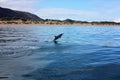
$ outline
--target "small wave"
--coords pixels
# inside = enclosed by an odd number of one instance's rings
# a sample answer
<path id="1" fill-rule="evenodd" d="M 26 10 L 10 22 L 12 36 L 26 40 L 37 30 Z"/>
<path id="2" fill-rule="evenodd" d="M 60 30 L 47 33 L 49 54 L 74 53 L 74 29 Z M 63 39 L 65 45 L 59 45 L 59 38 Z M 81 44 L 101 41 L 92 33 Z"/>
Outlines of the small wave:
<path id="1" fill-rule="evenodd" d="M 0 43 L 12 42 L 20 41 L 22 39 L 20 38 L 16 39 L 0 39 Z"/>
<path id="2" fill-rule="evenodd" d="M 32 42 L 38 42 L 38 40 L 28 39 L 23 39 L 23 41 L 26 41 L 29 42 L 27 41 Z"/>
<path id="3" fill-rule="evenodd" d="M 7 77 L 0 77 L 0 79 L 5 79 L 9 77 Z"/>
<path id="4" fill-rule="evenodd" d="M 23 46 L 2 46 L 0 49 L 1 50 L 17 50 L 15 49 L 19 50 L 24 49 L 22 50 L 33 49 L 37 49 L 42 47 L 34 46 L 27 46 L 21 45 Z"/>
<path id="5" fill-rule="evenodd" d="M 33 46 L 28 46 L 29 49 L 39 49 L 43 47 Z"/>
<path id="6" fill-rule="evenodd" d="M 33 50 L 41 48 L 42 47 L 34 46 L 2 46 L 4 47 L 0 47 L 0 57 L 1 59 L 10 58 L 17 58 L 22 57 L 26 55 L 28 55 L 32 52 L 30 51 Z"/>

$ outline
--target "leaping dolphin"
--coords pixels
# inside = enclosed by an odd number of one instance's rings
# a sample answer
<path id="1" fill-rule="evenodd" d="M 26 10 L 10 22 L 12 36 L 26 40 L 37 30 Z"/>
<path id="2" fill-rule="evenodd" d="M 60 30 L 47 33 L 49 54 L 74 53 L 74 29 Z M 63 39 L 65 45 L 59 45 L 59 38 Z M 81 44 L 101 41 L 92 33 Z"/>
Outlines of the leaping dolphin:
<path id="1" fill-rule="evenodd" d="M 56 36 L 55 37 L 53 41 L 55 41 L 60 38 L 62 37 L 63 33 L 60 34 Z"/>

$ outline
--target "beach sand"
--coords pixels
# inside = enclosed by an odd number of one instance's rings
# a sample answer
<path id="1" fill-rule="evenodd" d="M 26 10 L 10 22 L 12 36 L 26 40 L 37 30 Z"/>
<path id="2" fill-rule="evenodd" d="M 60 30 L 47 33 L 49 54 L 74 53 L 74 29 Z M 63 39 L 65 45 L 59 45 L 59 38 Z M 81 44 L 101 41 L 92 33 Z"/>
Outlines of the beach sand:
<path id="1" fill-rule="evenodd" d="M 0 26 L 120 26 L 120 24 L 100 24 L 94 23 L 96 24 L 88 23 L 76 23 L 70 24 L 71 23 L 66 23 L 60 22 L 62 23 L 57 23 L 57 24 L 53 22 L 52 24 L 48 22 L 40 23 L 42 22 L 35 23 L 37 22 L 28 22 L 24 23 L 21 21 L 0 21 Z"/>

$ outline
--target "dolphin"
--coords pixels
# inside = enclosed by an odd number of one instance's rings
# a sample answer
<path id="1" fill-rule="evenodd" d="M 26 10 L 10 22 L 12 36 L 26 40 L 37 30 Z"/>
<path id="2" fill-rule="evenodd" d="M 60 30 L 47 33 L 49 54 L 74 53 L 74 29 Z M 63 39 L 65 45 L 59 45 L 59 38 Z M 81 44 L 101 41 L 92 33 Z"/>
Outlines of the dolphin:
<path id="1" fill-rule="evenodd" d="M 60 38 L 62 37 L 63 33 L 60 34 L 56 36 L 55 37 L 53 41 L 55 41 Z"/>

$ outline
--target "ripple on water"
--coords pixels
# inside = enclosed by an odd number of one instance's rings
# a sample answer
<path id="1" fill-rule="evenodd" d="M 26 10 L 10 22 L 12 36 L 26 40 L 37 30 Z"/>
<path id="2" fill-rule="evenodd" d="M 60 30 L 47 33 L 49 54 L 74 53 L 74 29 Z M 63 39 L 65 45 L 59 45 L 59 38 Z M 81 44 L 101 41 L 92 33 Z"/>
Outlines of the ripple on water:
<path id="1" fill-rule="evenodd" d="M 119 80 L 120 78 L 120 54 L 119 56 L 120 50 L 119 38 L 120 36 L 120 28 L 110 27 L 58 27 L 37 27 L 33 26 L 35 27 L 5 27 L 0 27 L 0 65 L 0 75 L 0 79 L 4 80 L 8 78 L 6 76 L 14 78 L 10 80 L 28 80 L 32 79 L 37 80 L 90 80 Z M 54 43 L 50 40 L 53 40 L 54 36 L 55 35 L 60 33 L 63 32 L 65 33 L 58 43 Z M 3 73 L 7 74 L 9 75 L 3 75 L 5 74 Z M 20 77 L 22 79 L 19 79 L 19 75 Z M 10 74 L 13 73 L 12 75 Z"/>
<path id="2" fill-rule="evenodd" d="M 0 48 L 0 59 L 9 58 L 18 58 L 26 55 L 26 56 L 30 54 L 32 50 L 38 49 L 42 47 L 32 46 L 3 46 L 1 47 Z"/>

